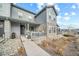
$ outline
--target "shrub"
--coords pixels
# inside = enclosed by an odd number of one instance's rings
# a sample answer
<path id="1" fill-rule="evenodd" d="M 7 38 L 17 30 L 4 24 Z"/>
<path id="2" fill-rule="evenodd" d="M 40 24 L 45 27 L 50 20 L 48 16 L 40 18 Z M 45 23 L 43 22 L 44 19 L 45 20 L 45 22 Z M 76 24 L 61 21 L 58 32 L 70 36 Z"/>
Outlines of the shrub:
<path id="1" fill-rule="evenodd" d="M 16 34 L 13 32 L 11 35 L 12 40 L 13 39 L 16 38 Z"/>
<path id="2" fill-rule="evenodd" d="M 63 34 L 63 36 L 68 37 L 74 37 L 74 35 L 68 34 Z"/>

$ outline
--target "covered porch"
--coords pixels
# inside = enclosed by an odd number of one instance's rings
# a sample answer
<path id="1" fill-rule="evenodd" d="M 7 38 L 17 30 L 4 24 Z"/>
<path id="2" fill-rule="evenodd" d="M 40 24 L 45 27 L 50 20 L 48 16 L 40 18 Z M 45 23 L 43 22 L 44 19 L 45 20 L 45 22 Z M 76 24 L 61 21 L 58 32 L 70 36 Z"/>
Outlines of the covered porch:
<path id="1" fill-rule="evenodd" d="M 38 24 L 35 22 L 30 21 L 26 21 L 19 19 L 15 19 L 13 18 L 0 16 L 0 36 L 3 37 L 4 35 L 4 38 L 11 38 L 11 34 L 14 32 L 16 35 L 16 37 L 20 38 L 21 35 L 25 35 L 29 33 L 30 32 L 37 32 L 36 29 L 40 24 Z"/>
<path id="2" fill-rule="evenodd" d="M 20 23 L 20 33 L 21 35 L 25 35 L 29 33 L 27 32 L 37 32 L 36 29 L 39 25 L 31 23 Z"/>

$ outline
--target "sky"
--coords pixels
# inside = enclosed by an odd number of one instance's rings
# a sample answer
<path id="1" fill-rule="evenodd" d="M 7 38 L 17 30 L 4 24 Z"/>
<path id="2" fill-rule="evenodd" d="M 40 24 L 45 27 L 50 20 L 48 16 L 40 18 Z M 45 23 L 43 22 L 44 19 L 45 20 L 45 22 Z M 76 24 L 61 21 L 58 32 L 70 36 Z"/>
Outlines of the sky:
<path id="1" fill-rule="evenodd" d="M 19 6 L 20 6 L 20 7 L 33 12 L 37 14 L 40 10 L 41 10 L 47 5 L 54 5 L 55 8 L 58 14 L 57 19 L 57 23 L 60 27 L 61 28 L 77 28 L 75 29 L 79 28 L 79 4 L 77 3 L 53 3 L 49 4 L 45 3 L 18 3 L 15 5 Z"/>

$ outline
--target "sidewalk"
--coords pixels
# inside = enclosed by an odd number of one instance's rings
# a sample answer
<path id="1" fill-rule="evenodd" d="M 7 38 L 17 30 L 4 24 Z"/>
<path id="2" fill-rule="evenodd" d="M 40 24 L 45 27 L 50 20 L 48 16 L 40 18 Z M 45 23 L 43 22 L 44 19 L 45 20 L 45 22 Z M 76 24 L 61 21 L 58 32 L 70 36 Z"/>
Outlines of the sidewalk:
<path id="1" fill-rule="evenodd" d="M 26 51 L 28 57 L 29 56 L 52 56 L 50 55 L 37 45 L 32 41 L 29 40 L 22 36 L 23 37 L 21 37 Z"/>

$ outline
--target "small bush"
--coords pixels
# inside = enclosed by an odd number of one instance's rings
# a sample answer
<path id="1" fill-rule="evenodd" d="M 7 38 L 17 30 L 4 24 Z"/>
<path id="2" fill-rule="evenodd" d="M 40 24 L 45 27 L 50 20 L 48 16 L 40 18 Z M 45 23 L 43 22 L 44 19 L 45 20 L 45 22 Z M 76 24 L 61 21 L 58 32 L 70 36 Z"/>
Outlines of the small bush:
<path id="1" fill-rule="evenodd" d="M 31 35 L 27 35 L 29 36 L 26 38 L 31 39 Z"/>
<path id="2" fill-rule="evenodd" d="M 63 36 L 68 37 L 74 37 L 74 35 L 68 34 L 63 34 Z"/>
<path id="3" fill-rule="evenodd" d="M 44 40 L 45 41 L 42 41 L 43 48 L 44 47 L 48 47 L 48 42 Z"/>
<path id="4" fill-rule="evenodd" d="M 11 39 L 15 39 L 16 38 L 16 34 L 13 32 L 11 35 Z"/>
<path id="5" fill-rule="evenodd" d="M 27 55 L 26 54 L 25 48 L 21 47 L 16 50 L 18 50 L 18 54 L 21 56 Z"/>

